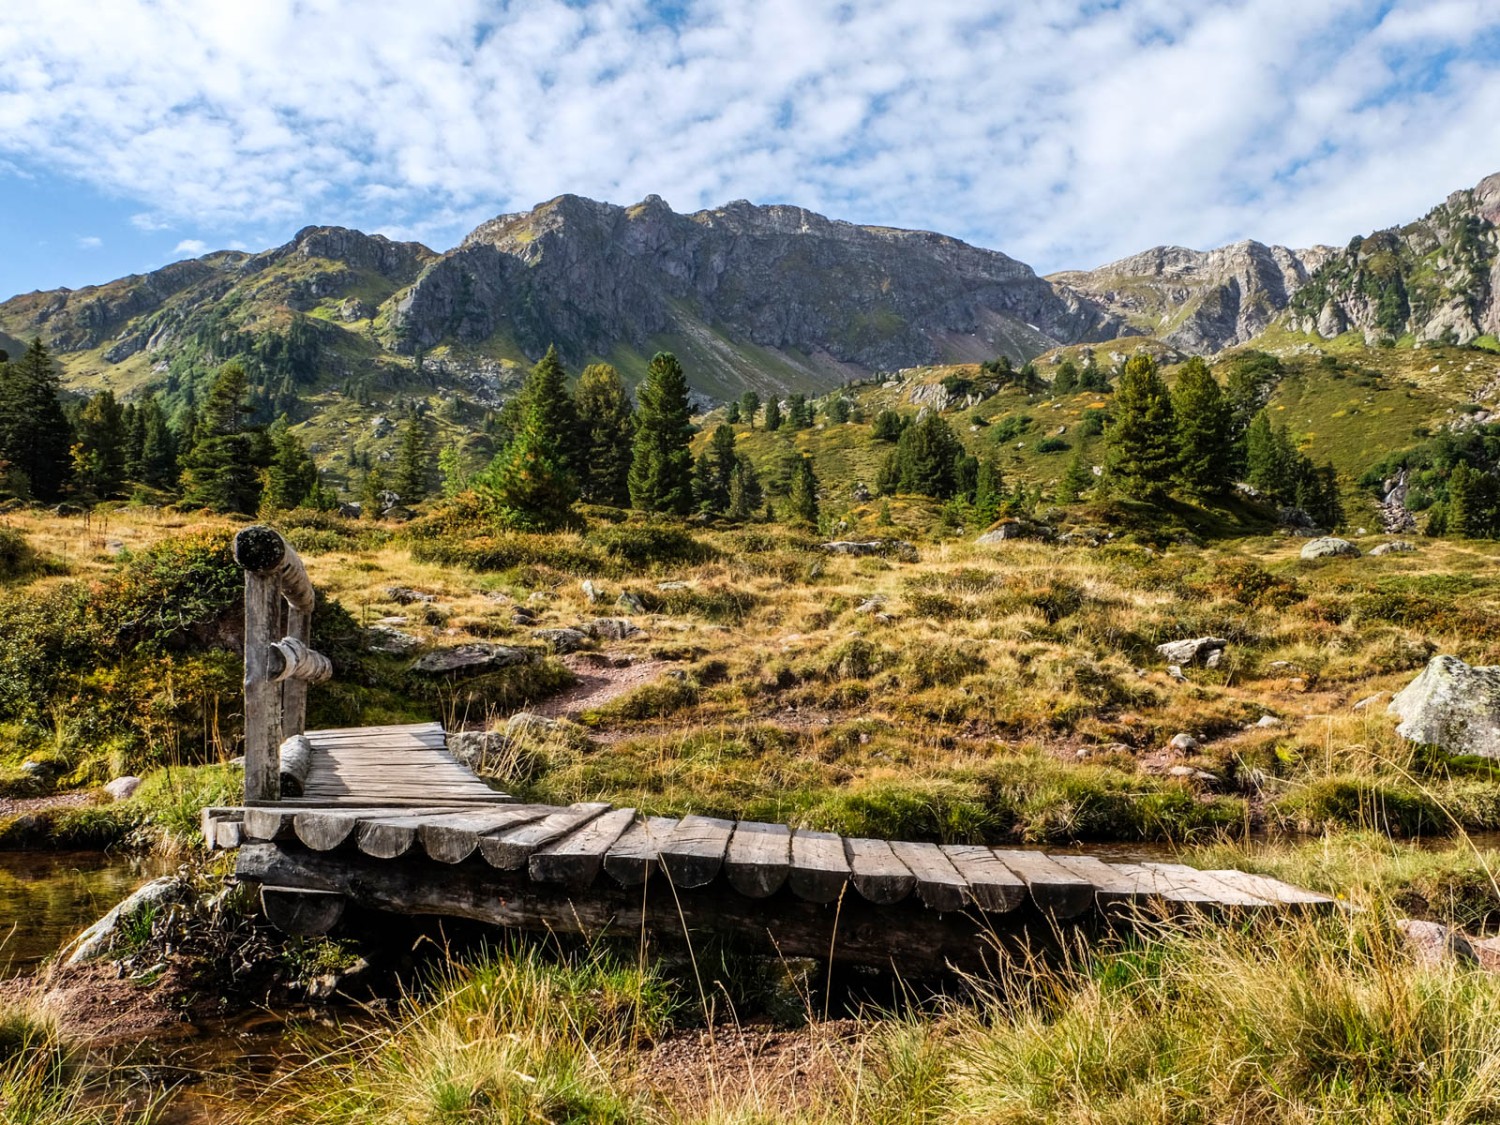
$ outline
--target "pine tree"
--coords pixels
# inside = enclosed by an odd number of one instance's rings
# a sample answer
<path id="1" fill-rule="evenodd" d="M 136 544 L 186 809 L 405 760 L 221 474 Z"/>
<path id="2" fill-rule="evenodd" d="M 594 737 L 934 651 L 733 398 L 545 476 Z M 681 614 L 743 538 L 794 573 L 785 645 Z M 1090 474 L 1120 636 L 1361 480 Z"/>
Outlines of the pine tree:
<path id="1" fill-rule="evenodd" d="M 145 403 L 138 405 L 133 403 L 125 405 L 122 411 L 122 462 L 124 480 L 139 482 L 142 478 L 142 460 L 144 449 Z"/>
<path id="2" fill-rule="evenodd" d="M 60 380 L 50 357 L 39 338 L 35 339 L 21 358 L 0 365 L 0 462 L 8 462 L 11 479 L 21 483 L 33 498 L 47 502 L 59 499 L 71 473 L 72 432 L 59 400 Z"/>
<path id="3" fill-rule="evenodd" d="M 957 469 L 965 453 L 948 423 L 932 411 L 916 423 L 904 428 L 894 450 L 883 465 L 877 483 L 878 490 L 887 493 L 910 493 L 945 499 L 954 495 L 959 485 Z"/>
<path id="4" fill-rule="evenodd" d="M 229 362 L 221 368 L 197 416 L 194 443 L 183 462 L 184 501 L 190 504 L 222 512 L 255 513 L 259 506 L 261 487 L 258 470 L 262 461 L 261 445 L 244 423 L 251 411 L 246 401 L 248 380 L 245 370 L 238 362 Z"/>
<path id="5" fill-rule="evenodd" d="M 166 491 L 176 489 L 179 477 L 177 437 L 171 429 L 166 413 L 157 399 L 152 395 L 141 407 L 143 439 L 138 480 L 150 487 Z"/>
<path id="6" fill-rule="evenodd" d="M 695 468 L 695 503 L 699 510 L 715 514 L 724 514 L 730 506 L 730 490 L 735 469 L 740 459 L 736 451 L 734 431 L 728 424 L 722 424 L 713 431 L 709 446 L 700 457 Z"/>
<path id="7" fill-rule="evenodd" d="M 813 469 L 812 458 L 802 455 L 790 480 L 787 510 L 790 518 L 794 521 L 814 526 L 818 524 L 819 510 L 817 494 L 818 482 Z"/>
<path id="8" fill-rule="evenodd" d="M 1081 447 L 1071 460 L 1059 484 L 1056 501 L 1063 504 L 1076 503 L 1094 483 L 1092 471 Z"/>
<path id="9" fill-rule="evenodd" d="M 744 422 L 748 425 L 750 429 L 754 431 L 756 415 L 762 405 L 758 394 L 753 390 L 747 390 L 742 393 L 740 400 L 740 407 Z"/>
<path id="10" fill-rule="evenodd" d="M 125 478 L 126 452 L 126 437 L 123 411 L 111 390 L 105 390 L 92 397 L 79 412 L 75 428 L 75 439 L 71 452 L 75 485 L 86 495 L 96 499 L 108 499 L 119 495 Z"/>
<path id="11" fill-rule="evenodd" d="M 778 399 L 774 395 L 765 403 L 764 429 L 769 432 L 775 432 L 781 427 L 783 418 Z"/>
<path id="12" fill-rule="evenodd" d="M 567 374 L 554 346 L 550 346 L 544 356 L 533 368 L 520 394 L 522 414 L 534 430 L 536 439 L 542 442 L 559 465 L 581 480 L 580 463 L 586 451 L 583 446 L 576 406 L 567 389 Z"/>
<path id="13" fill-rule="evenodd" d="M 1461 462 L 1452 469 L 1447 482 L 1448 500 L 1446 518 L 1446 535 L 1455 538 L 1474 538 L 1478 522 L 1475 518 L 1476 496 L 1476 475 L 1467 463 Z"/>
<path id="14" fill-rule="evenodd" d="M 1075 392 L 1079 385 L 1079 377 L 1077 367 L 1071 359 L 1064 359 L 1058 368 L 1052 384 L 1052 394 L 1059 396 Z"/>
<path id="15" fill-rule="evenodd" d="M 983 526 L 987 526 L 995 521 L 999 516 L 1003 499 L 1003 480 L 999 464 L 988 458 L 979 464 L 974 492 L 973 507 L 976 522 Z"/>
<path id="16" fill-rule="evenodd" d="M 809 428 L 812 423 L 811 414 L 807 404 L 806 395 L 802 393 L 795 393 L 789 396 L 786 422 L 790 430 L 796 431 Z"/>
<path id="17" fill-rule="evenodd" d="M 473 480 L 474 488 L 489 504 L 500 521 L 507 526 L 523 530 L 541 531 L 554 530 L 572 519 L 572 505 L 578 497 L 577 481 L 555 450 L 555 444 L 546 442 L 544 435 L 551 423 L 545 396 L 529 397 L 519 429 L 508 445 L 498 453 L 487 469 Z"/>
<path id="18" fill-rule="evenodd" d="M 582 499 L 592 503 L 624 507 L 630 503 L 629 478 L 635 429 L 634 408 L 626 385 L 614 366 L 595 363 L 585 368 L 580 377 L 575 398 L 583 452 L 579 483 Z"/>
<path id="19" fill-rule="evenodd" d="M 825 409 L 826 416 L 830 424 L 841 425 L 849 421 L 851 411 L 849 401 L 842 395 L 837 395 L 830 400 Z"/>
<path id="20" fill-rule="evenodd" d="M 1228 455 L 1232 420 L 1230 409 L 1216 380 L 1201 357 L 1192 357 L 1184 367 L 1170 398 L 1176 423 L 1178 455 L 1177 478 L 1185 490 L 1199 496 L 1217 495 L 1227 490 L 1231 482 L 1231 463 Z"/>
<path id="21" fill-rule="evenodd" d="M 1164 497 L 1170 485 L 1177 458 L 1174 446 L 1176 428 L 1170 395 L 1153 359 L 1139 354 L 1127 360 L 1119 383 L 1114 421 L 1106 435 L 1111 482 L 1127 497 L 1154 502 Z"/>
<path id="22" fill-rule="evenodd" d="M 1300 456 L 1284 427 L 1273 427 L 1268 412 L 1262 411 L 1255 416 L 1246 434 L 1246 480 L 1270 501 L 1278 503 L 1292 503 L 1295 498 Z"/>
<path id="23" fill-rule="evenodd" d="M 1080 372 L 1078 386 L 1080 390 L 1089 391 L 1097 393 L 1108 393 L 1111 389 L 1108 378 L 1098 365 L 1095 357 L 1091 352 L 1086 357 L 1082 371 Z"/>
<path id="24" fill-rule="evenodd" d="M 467 470 L 462 450 L 457 443 L 443 447 L 438 456 L 438 466 L 442 496 L 450 499 L 459 495 L 468 489 L 472 475 Z"/>
<path id="25" fill-rule="evenodd" d="M 416 504 L 426 497 L 430 489 L 431 455 L 426 424 L 414 413 L 408 420 L 403 430 L 402 438 L 395 460 L 391 483 L 392 490 L 400 496 L 404 504 Z"/>
<path id="26" fill-rule="evenodd" d="M 288 510 L 301 506 L 319 486 L 319 475 L 315 464 L 302 442 L 291 431 L 284 414 L 271 428 L 269 434 L 272 446 L 272 457 L 266 473 L 266 481 L 261 501 L 263 510 Z"/>
<path id="27" fill-rule="evenodd" d="M 671 353 L 661 352 L 652 359 L 639 393 L 639 405 L 628 486 L 632 505 L 639 510 L 686 515 L 692 508 L 692 459 L 689 447 L 691 431 L 688 383 L 680 365 Z"/>
<path id="28" fill-rule="evenodd" d="M 726 514 L 731 520 L 742 521 L 751 518 L 764 501 L 764 495 L 757 473 L 747 458 L 739 457 L 736 461 L 730 483 L 728 508 Z"/>
<path id="29" fill-rule="evenodd" d="M 878 413 L 872 425 L 872 436 L 877 440 L 891 442 L 898 441 L 907 424 L 907 419 L 896 411 L 885 409 Z"/>
<path id="30" fill-rule="evenodd" d="M 739 424 L 741 421 L 741 415 L 740 404 L 738 400 L 732 400 L 727 404 L 725 414 L 725 422 L 731 425 Z"/>

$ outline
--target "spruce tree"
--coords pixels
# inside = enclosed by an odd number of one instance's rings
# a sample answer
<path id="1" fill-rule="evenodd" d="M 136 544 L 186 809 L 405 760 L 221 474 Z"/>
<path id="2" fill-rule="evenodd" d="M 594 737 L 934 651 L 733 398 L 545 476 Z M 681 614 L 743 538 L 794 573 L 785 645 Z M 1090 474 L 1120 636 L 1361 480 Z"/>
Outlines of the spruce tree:
<path id="1" fill-rule="evenodd" d="M 262 497 L 262 508 L 266 510 L 289 510 L 303 505 L 319 486 L 319 476 L 315 463 L 300 440 L 291 431 L 286 418 L 282 416 L 271 428 L 272 457 L 267 469 L 265 486 Z"/>
<path id="2" fill-rule="evenodd" d="M 736 461 L 730 483 L 728 508 L 726 514 L 731 520 L 742 521 L 751 518 L 764 501 L 764 494 L 756 471 L 747 458 L 739 457 Z"/>
<path id="3" fill-rule="evenodd" d="M 1079 377 L 1077 367 L 1071 359 L 1064 359 L 1058 368 L 1052 383 L 1052 393 L 1059 396 L 1075 392 L 1079 386 Z"/>
<path id="4" fill-rule="evenodd" d="M 549 346 L 548 350 L 533 368 L 520 394 L 524 424 L 532 426 L 538 439 L 547 446 L 558 463 L 581 480 L 580 463 L 584 452 L 576 407 L 567 389 L 567 374 L 554 346 Z"/>
<path id="5" fill-rule="evenodd" d="M 888 409 L 884 409 L 877 414 L 872 425 L 872 436 L 877 440 L 889 442 L 897 441 L 906 427 L 908 420 L 898 412 Z"/>
<path id="6" fill-rule="evenodd" d="M 1447 482 L 1448 499 L 1446 517 L 1446 534 L 1454 538 L 1474 538 L 1478 523 L 1475 514 L 1477 496 L 1476 475 L 1467 463 L 1461 462 L 1452 469 Z"/>
<path id="7" fill-rule="evenodd" d="M 22 357 L 0 365 L 0 462 L 8 462 L 11 481 L 23 482 L 23 487 L 36 499 L 47 502 L 58 500 L 70 478 L 72 431 L 59 400 L 60 380 L 49 355 L 39 338 L 35 338 Z"/>
<path id="8" fill-rule="evenodd" d="M 876 487 L 882 492 L 919 494 L 945 500 L 958 492 L 960 465 L 967 472 L 964 449 L 947 422 L 934 412 L 930 412 L 919 421 L 903 428 L 895 450 L 888 457 L 880 472 Z"/>
<path id="9" fill-rule="evenodd" d="M 125 480 L 139 482 L 142 478 L 142 460 L 144 449 L 145 402 L 139 405 L 133 403 L 125 405 L 122 411 L 122 447 L 123 475 Z"/>
<path id="10" fill-rule="evenodd" d="M 992 459 L 987 458 L 979 464 L 974 493 L 973 506 L 976 522 L 983 526 L 987 526 L 995 521 L 999 516 L 1003 499 L 1003 479 L 999 465 Z"/>
<path id="11" fill-rule="evenodd" d="M 812 423 L 811 413 L 809 410 L 805 393 L 795 393 L 789 396 L 786 421 L 788 428 L 794 431 L 802 430 L 810 427 Z"/>
<path id="12" fill-rule="evenodd" d="M 1098 365 L 1095 357 L 1091 352 L 1086 359 L 1078 380 L 1078 389 L 1098 393 L 1108 393 L 1111 388 L 1108 378 Z"/>
<path id="13" fill-rule="evenodd" d="M 427 428 L 423 420 L 414 413 L 406 422 L 394 464 L 391 486 L 405 504 L 416 504 L 426 497 L 430 489 L 431 457 Z"/>
<path id="14" fill-rule="evenodd" d="M 124 482 L 127 451 L 124 414 L 112 391 L 104 390 L 91 398 L 79 412 L 75 426 L 75 440 L 71 452 L 75 485 L 86 495 L 95 499 L 109 499 L 119 495 Z"/>
<path id="15" fill-rule="evenodd" d="M 616 369 L 608 364 L 594 364 L 585 368 L 580 377 L 575 398 L 583 454 L 579 480 L 582 499 L 592 503 L 624 507 L 630 504 L 629 480 L 635 429 L 634 408 L 627 387 Z"/>
<path id="16" fill-rule="evenodd" d="M 261 445 L 245 423 L 252 410 L 246 401 L 248 382 L 245 370 L 238 362 L 229 362 L 221 368 L 197 415 L 194 444 L 183 461 L 184 502 L 222 512 L 255 513 L 259 506 L 261 487 L 259 476 Z"/>
<path id="17" fill-rule="evenodd" d="M 813 469 L 812 459 L 807 456 L 801 456 L 791 477 L 788 493 L 787 511 L 792 521 L 817 526 L 819 515 L 817 494 L 818 482 Z"/>
<path id="18" fill-rule="evenodd" d="M 1094 483 L 1091 468 L 1081 447 L 1071 460 L 1059 483 L 1057 501 L 1064 504 L 1076 503 Z"/>
<path id="19" fill-rule="evenodd" d="M 578 497 L 577 481 L 557 451 L 557 442 L 547 440 L 546 435 L 554 423 L 546 395 L 527 396 L 525 413 L 513 438 L 495 457 L 488 468 L 473 480 L 474 488 L 489 504 L 500 521 L 507 526 L 523 530 L 540 531 L 554 530 L 572 519 L 572 505 Z"/>
<path id="20" fill-rule="evenodd" d="M 727 404 L 725 412 L 725 422 L 731 425 L 739 424 L 741 421 L 741 412 L 739 400 L 732 400 Z"/>
<path id="21" fill-rule="evenodd" d="M 837 395 L 829 401 L 825 409 L 826 416 L 830 424 L 840 425 L 849 422 L 851 410 L 849 402 L 843 395 Z"/>
<path id="22" fill-rule="evenodd" d="M 628 487 L 632 505 L 639 510 L 686 515 L 692 508 L 692 459 L 689 447 L 691 431 L 688 383 L 680 365 L 671 353 L 661 352 L 652 359 L 639 392 L 639 404 Z"/>
<path id="23" fill-rule="evenodd" d="M 1158 371 L 1156 363 L 1149 356 L 1137 355 L 1127 360 L 1119 382 L 1114 420 L 1106 435 L 1111 483 L 1126 497 L 1150 501 L 1161 500 L 1168 491 L 1176 464 L 1175 423 L 1170 394 Z"/>
<path id="24" fill-rule="evenodd" d="M 745 390 L 740 397 L 740 408 L 743 419 L 750 429 L 754 431 L 756 415 L 760 408 L 761 402 L 759 395 L 753 390 Z"/>
<path id="25" fill-rule="evenodd" d="M 1228 456 L 1232 421 L 1230 409 L 1216 380 L 1201 357 L 1193 357 L 1185 365 L 1172 392 L 1171 401 L 1176 424 L 1178 454 L 1177 479 L 1185 490 L 1199 496 L 1217 495 L 1227 490 L 1231 482 L 1231 460 Z"/>
<path id="26" fill-rule="evenodd" d="M 765 403 L 764 429 L 769 432 L 775 432 L 781 427 L 783 418 L 778 399 L 774 395 Z"/>
<path id="27" fill-rule="evenodd" d="M 1255 416 L 1246 434 L 1246 480 L 1269 500 L 1280 503 L 1294 503 L 1300 456 L 1284 427 L 1273 427 L 1268 413 L 1263 410 Z"/>
<path id="28" fill-rule="evenodd" d="M 730 506 L 730 493 L 733 475 L 739 460 L 735 447 L 734 429 L 727 424 L 721 424 L 714 430 L 708 447 L 700 457 L 695 470 L 695 501 L 699 510 L 716 514 L 724 514 Z"/>
<path id="29" fill-rule="evenodd" d="M 152 395 L 141 407 L 143 437 L 138 481 L 153 488 L 168 491 L 176 489 L 179 477 L 177 437 L 171 429 L 166 413 L 157 399 Z"/>

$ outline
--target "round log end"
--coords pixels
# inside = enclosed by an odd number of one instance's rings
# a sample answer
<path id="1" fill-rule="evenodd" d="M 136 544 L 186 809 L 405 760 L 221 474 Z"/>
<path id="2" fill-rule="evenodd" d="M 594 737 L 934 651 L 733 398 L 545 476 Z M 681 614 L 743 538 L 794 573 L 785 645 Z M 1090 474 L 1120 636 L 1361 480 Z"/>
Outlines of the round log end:
<path id="1" fill-rule="evenodd" d="M 262 886 L 261 891 L 262 908 L 268 920 L 283 932 L 296 936 L 319 936 L 331 930 L 343 914 L 345 899 L 341 893 L 297 888 Z"/>
<path id="2" fill-rule="evenodd" d="M 242 529 L 236 534 L 233 547 L 235 560 L 243 569 L 255 573 L 260 573 L 278 566 L 285 556 L 286 546 L 281 534 L 270 528 L 260 524 Z"/>

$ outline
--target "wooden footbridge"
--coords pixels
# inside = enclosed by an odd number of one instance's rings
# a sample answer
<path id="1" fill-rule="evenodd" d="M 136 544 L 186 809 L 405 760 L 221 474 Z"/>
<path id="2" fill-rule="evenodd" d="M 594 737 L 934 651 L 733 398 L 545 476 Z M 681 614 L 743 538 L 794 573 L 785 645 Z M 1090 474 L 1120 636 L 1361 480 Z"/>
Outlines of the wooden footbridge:
<path id="1" fill-rule="evenodd" d="M 696 816 L 663 819 L 595 802 L 560 807 L 521 803 L 493 789 L 452 757 L 439 724 L 304 731 L 306 685 L 329 676 L 331 664 L 307 646 L 314 593 L 296 553 L 272 530 L 255 526 L 238 534 L 235 554 L 246 573 L 246 782 L 243 808 L 204 810 L 203 829 L 211 848 L 237 848 L 237 875 L 258 884 L 270 920 L 292 933 L 324 933 L 338 921 L 347 902 L 391 912 L 462 917 L 514 928 L 603 935 L 652 933 L 662 940 L 715 936 L 766 952 L 896 966 L 907 973 L 976 964 L 998 939 L 1043 940 L 1063 927 L 1183 914 L 1212 915 L 1338 909 L 1336 900 L 1273 879 L 1231 870 L 1204 871 L 1169 863 L 1107 863 L 1095 857 L 984 847 L 851 838 L 779 825 Z"/>

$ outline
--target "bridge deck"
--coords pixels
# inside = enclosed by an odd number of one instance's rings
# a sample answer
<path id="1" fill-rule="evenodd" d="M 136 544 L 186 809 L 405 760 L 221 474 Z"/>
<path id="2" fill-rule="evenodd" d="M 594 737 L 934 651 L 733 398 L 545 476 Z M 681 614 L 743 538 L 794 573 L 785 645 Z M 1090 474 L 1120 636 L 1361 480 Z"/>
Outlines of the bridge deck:
<path id="1" fill-rule="evenodd" d="M 985 932 L 1143 914 L 1250 913 L 1339 908 L 1337 900 L 1266 877 L 1228 870 L 1206 871 L 1171 863 L 1108 863 L 1089 856 L 1051 855 L 1031 850 L 877 840 L 704 816 L 654 817 L 595 801 L 562 807 L 518 803 L 486 786 L 449 756 L 436 726 L 317 732 L 308 735 L 319 754 L 304 797 L 294 801 L 205 812 L 204 827 L 211 847 L 239 846 L 238 873 L 262 884 L 267 910 L 278 923 L 314 932 L 335 922 L 345 897 L 379 909 L 470 917 L 510 926 L 596 932 L 646 927 L 726 932 L 786 953 L 839 956 L 862 961 L 942 959 L 951 964 Z"/>

